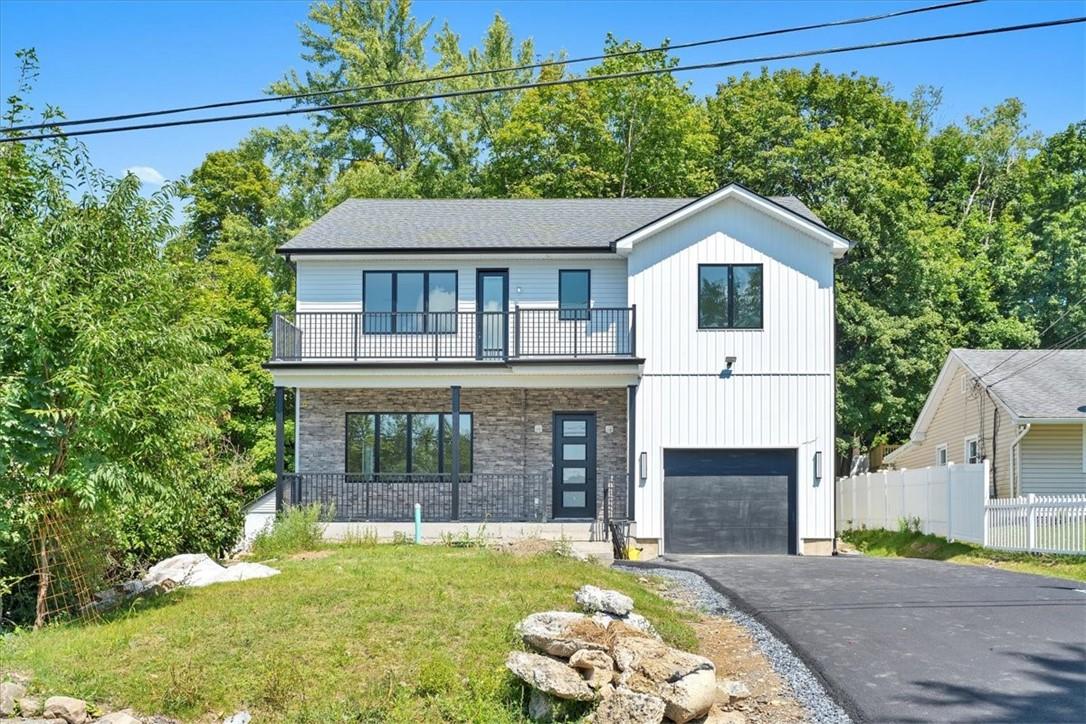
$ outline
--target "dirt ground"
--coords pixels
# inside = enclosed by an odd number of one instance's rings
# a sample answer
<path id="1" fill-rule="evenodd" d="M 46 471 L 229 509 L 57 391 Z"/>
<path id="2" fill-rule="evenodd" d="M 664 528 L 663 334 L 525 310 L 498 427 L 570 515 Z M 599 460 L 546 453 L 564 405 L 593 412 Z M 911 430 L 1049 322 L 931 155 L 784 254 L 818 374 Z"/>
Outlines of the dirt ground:
<path id="1" fill-rule="evenodd" d="M 716 667 L 718 680 L 732 679 L 743 683 L 750 691 L 751 697 L 720 708 L 741 713 L 749 724 L 790 724 L 806 722 L 806 711 L 793 695 L 789 686 L 774 670 L 746 630 L 728 618 L 699 615 L 699 619 L 693 624 L 699 643 L 699 653 L 713 661 Z M 652 578 L 641 581 L 657 588 L 660 594 L 692 611 L 691 603 L 669 586 L 667 579 Z"/>

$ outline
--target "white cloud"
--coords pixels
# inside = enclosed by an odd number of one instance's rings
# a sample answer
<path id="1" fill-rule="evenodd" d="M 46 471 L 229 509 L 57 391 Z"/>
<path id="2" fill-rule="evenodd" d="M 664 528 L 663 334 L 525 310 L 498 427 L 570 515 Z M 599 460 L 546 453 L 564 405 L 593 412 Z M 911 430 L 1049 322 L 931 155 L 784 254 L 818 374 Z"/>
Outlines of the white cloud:
<path id="1" fill-rule="evenodd" d="M 133 166 L 125 169 L 126 173 L 130 173 L 136 176 L 144 184 L 155 186 L 162 186 L 166 180 L 164 176 L 155 168 L 148 166 Z"/>

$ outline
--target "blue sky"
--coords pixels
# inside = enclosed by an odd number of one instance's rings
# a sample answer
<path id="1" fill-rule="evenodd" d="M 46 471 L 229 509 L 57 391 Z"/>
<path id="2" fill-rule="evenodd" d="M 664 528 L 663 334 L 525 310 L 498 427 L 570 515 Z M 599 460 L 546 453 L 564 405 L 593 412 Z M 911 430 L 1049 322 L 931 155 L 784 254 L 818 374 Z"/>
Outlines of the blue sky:
<path id="1" fill-rule="evenodd" d="M 32 101 L 60 106 L 72 118 L 258 95 L 290 68 L 303 69 L 296 25 L 305 19 L 308 3 L 294 0 L 111 2 L 51 2 L 0 0 L 0 96 L 5 98 L 15 89 L 17 48 L 36 47 L 41 61 L 41 74 Z M 905 98 L 920 83 L 943 87 L 944 99 L 936 124 L 957 122 L 1012 95 L 1024 100 L 1032 127 L 1049 134 L 1086 117 L 1086 24 L 1060 28 L 775 63 L 769 67 L 809 67 L 819 61 L 832 72 L 873 75 L 892 85 L 896 95 Z M 476 43 L 496 12 L 505 16 L 518 37 L 533 37 L 538 53 L 564 50 L 572 56 L 599 53 L 606 32 L 652 45 L 667 38 L 679 42 L 806 23 L 845 18 L 935 3 L 931 0 L 904 2 L 789 2 L 513 2 L 498 0 L 467 2 L 419 0 L 414 7 L 419 19 L 435 18 L 435 28 L 447 20 L 468 45 Z M 1086 14 L 1084 0 L 991 1 L 980 4 L 870 24 L 731 43 L 677 53 L 685 64 L 949 32 Z M 97 165 L 116 175 L 128 168 L 144 166 L 146 179 L 173 179 L 191 171 L 209 151 L 233 146 L 254 126 L 247 121 L 90 137 L 85 140 Z M 755 66 L 683 74 L 699 95 L 711 94 L 717 82 Z"/>

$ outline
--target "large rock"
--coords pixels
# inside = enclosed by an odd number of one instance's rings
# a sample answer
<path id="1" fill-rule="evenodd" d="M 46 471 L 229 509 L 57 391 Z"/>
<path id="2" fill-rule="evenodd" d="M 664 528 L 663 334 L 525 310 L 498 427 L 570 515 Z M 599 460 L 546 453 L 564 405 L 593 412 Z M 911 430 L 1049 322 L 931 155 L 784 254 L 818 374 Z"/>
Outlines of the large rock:
<path id="1" fill-rule="evenodd" d="M 86 702 L 82 700 L 63 696 L 54 696 L 46 699 L 43 715 L 45 719 L 61 719 L 70 724 L 85 724 L 89 719 Z"/>
<path id="2" fill-rule="evenodd" d="M 533 687 L 530 691 L 528 706 L 528 716 L 531 721 L 540 722 L 551 722 L 554 718 L 554 711 L 557 706 L 555 698 Z"/>
<path id="3" fill-rule="evenodd" d="M 0 716 L 5 717 L 9 717 L 13 716 L 16 710 L 16 699 L 23 698 L 26 694 L 26 688 L 21 684 L 9 681 L 0 683 Z"/>
<path id="4" fill-rule="evenodd" d="M 717 706 L 713 706 L 706 715 L 693 721 L 693 724 L 747 724 L 747 717 L 740 712 L 720 710 Z"/>
<path id="5" fill-rule="evenodd" d="M 507 658 L 506 665 L 511 672 L 530 686 L 542 692 L 561 699 L 581 701 L 589 701 L 595 699 L 595 693 L 588 685 L 576 670 L 565 664 L 552 658 L 528 652 L 511 652 Z"/>
<path id="6" fill-rule="evenodd" d="M 21 717 L 27 718 L 40 716 L 43 708 L 42 703 L 39 699 L 32 697 L 20 697 L 14 701 Z"/>
<path id="7" fill-rule="evenodd" d="M 140 724 L 140 720 L 132 715 L 131 710 L 123 710 L 121 711 L 113 712 L 105 715 L 95 720 L 95 724 Z"/>
<path id="8" fill-rule="evenodd" d="M 606 685 L 611 683 L 614 673 L 613 659 L 605 652 L 591 649 L 582 649 L 574 653 L 569 660 L 569 666 L 581 672 L 590 687 L 597 690 Z"/>
<path id="9" fill-rule="evenodd" d="M 661 724 L 665 714 L 665 701 L 651 694 L 636 692 L 624 687 L 620 687 L 598 705 L 593 717 L 593 724 Z"/>
<path id="10" fill-rule="evenodd" d="M 652 624 L 643 616 L 634 612 L 629 613 L 623 617 L 605 612 L 597 612 L 592 615 L 592 619 L 603 626 L 608 627 L 615 622 L 620 622 L 625 625 L 639 630 L 658 638 L 658 634 Z"/>
<path id="11" fill-rule="evenodd" d="M 629 636 L 617 639 L 611 651 L 612 657 L 620 673 L 619 683 L 632 690 L 657 696 L 665 702 L 665 715 L 679 724 L 704 715 L 708 712 L 716 697 L 715 667 L 709 659 L 670 647 L 657 640 L 640 636 Z"/>
<path id="12" fill-rule="evenodd" d="M 633 609 L 634 604 L 632 598 L 617 591 L 604 589 L 590 585 L 584 585 L 574 593 L 574 601 L 585 610 L 591 612 L 602 612 L 614 614 L 618 616 L 624 616 L 630 613 Z"/>
<path id="13" fill-rule="evenodd" d="M 608 650 L 610 642 L 606 627 L 582 614 L 562 611 L 548 611 L 529 615 L 516 626 L 517 632 L 528 645 L 542 652 L 556 656 L 568 657 L 580 649 Z"/>
<path id="14" fill-rule="evenodd" d="M 164 560 L 151 567 L 142 582 L 147 587 L 162 587 L 169 588 L 173 586 L 201 587 L 222 582 L 247 580 L 272 576 L 280 573 L 276 569 L 256 563 L 241 563 L 225 568 L 204 554 L 181 554 Z"/>

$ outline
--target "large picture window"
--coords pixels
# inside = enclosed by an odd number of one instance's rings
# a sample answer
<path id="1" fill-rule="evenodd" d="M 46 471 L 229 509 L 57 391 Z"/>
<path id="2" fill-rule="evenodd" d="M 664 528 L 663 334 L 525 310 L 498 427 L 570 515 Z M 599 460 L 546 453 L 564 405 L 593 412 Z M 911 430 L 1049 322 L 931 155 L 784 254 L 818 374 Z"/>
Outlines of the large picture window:
<path id="1" fill-rule="evenodd" d="M 448 413 L 348 413 L 346 425 L 346 473 L 419 474 L 451 473 L 452 416 Z M 472 413 L 460 413 L 460 473 L 472 473 Z"/>
<path id="2" fill-rule="evenodd" d="M 393 271 L 368 271 L 363 273 L 364 332 L 373 334 L 451 333 L 456 333 L 457 275 L 456 271 L 427 271 L 423 272 Z"/>
<path id="3" fill-rule="evenodd" d="M 588 320 L 590 303 L 590 270 L 559 270 L 559 319 L 564 320 Z"/>
<path id="4" fill-rule="evenodd" d="M 703 264 L 698 267 L 698 326 L 702 329 L 761 329 L 763 325 L 763 265 Z"/>

